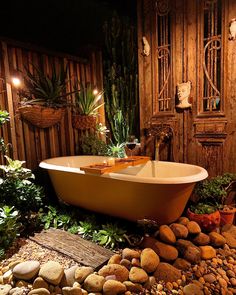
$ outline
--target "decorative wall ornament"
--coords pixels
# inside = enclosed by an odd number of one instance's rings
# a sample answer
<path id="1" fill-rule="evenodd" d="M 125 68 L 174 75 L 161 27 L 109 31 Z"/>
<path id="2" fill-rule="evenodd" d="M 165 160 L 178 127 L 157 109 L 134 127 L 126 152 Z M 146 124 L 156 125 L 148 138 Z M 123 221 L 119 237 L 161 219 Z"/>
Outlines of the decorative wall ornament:
<path id="1" fill-rule="evenodd" d="M 156 5 L 157 15 L 159 16 L 163 16 L 168 14 L 170 9 L 169 0 L 158 0 L 156 1 Z"/>
<path id="2" fill-rule="evenodd" d="M 190 94 L 191 88 L 191 81 L 187 81 L 189 82 L 178 83 L 177 86 L 177 93 L 179 101 L 179 102 L 176 106 L 176 108 L 182 108 L 180 109 L 191 108 L 192 106 L 193 105 L 189 103 L 188 100 Z"/>
<path id="3" fill-rule="evenodd" d="M 234 40 L 232 41 L 236 40 L 236 18 L 235 18 L 231 19 L 231 20 L 229 24 L 229 34 L 230 32 L 229 40 Z"/>
<path id="4" fill-rule="evenodd" d="M 143 55 L 148 56 L 150 55 L 150 46 L 145 36 L 142 37 L 143 45 Z"/>

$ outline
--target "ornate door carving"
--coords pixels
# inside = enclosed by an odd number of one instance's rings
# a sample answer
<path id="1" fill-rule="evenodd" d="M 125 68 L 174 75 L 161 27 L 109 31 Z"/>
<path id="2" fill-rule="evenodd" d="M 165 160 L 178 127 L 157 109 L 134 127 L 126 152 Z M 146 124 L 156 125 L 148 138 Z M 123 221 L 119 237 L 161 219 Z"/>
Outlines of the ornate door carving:
<path id="1" fill-rule="evenodd" d="M 229 21 L 234 18 L 233 11 L 236 11 L 236 2 L 232 0 L 200 0 L 196 1 L 188 0 L 138 0 L 138 37 L 140 41 L 144 35 L 151 49 L 148 56 L 143 54 L 142 41 L 139 46 L 140 114 L 142 140 L 146 153 L 154 155 L 154 142 L 147 132 L 154 126 L 168 125 L 173 130 L 172 147 L 172 160 L 191 163 L 200 165 L 208 169 L 211 176 L 227 171 L 236 172 L 236 153 L 232 153 L 232 148 L 236 149 L 236 116 L 232 116 L 236 111 L 236 42 L 229 38 Z M 191 81 L 190 102 L 193 108 L 181 109 L 176 108 L 178 101 L 176 90 L 176 84 Z M 167 155 L 164 143 L 159 158 L 167 160 Z"/>

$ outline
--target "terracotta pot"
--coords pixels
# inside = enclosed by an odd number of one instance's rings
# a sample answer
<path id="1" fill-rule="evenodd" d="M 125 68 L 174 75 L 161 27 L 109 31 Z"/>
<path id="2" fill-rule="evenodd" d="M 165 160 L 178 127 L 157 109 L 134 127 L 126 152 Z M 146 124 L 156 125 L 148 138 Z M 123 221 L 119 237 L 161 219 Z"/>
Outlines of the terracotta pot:
<path id="1" fill-rule="evenodd" d="M 231 224 L 229 225 L 233 224 L 235 216 L 235 213 L 236 209 L 232 206 L 227 206 L 227 209 L 221 210 L 219 210 L 221 218 L 220 225 L 222 226 L 226 224 Z"/>
<path id="2" fill-rule="evenodd" d="M 74 114 L 72 123 L 74 128 L 82 130 L 91 129 L 95 129 L 96 125 L 96 116 L 84 115 L 75 115 Z"/>
<path id="3" fill-rule="evenodd" d="M 207 231 L 208 232 L 213 230 L 218 227 L 219 227 L 220 223 L 220 212 L 218 211 L 208 214 L 199 214 L 192 212 L 188 207 L 187 214 L 188 218 L 192 221 L 193 221 L 197 222 L 203 231 Z"/>

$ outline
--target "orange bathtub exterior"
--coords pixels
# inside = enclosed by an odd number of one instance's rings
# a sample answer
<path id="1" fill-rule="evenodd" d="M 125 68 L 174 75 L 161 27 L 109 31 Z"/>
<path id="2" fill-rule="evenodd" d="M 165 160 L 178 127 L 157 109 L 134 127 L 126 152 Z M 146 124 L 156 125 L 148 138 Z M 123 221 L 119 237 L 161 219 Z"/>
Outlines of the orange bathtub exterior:
<path id="1" fill-rule="evenodd" d="M 158 224 L 167 224 L 172 222 L 180 217 L 190 196 L 195 184 L 194 183 L 166 185 L 168 184 L 150 184 L 130 182 L 107 178 L 102 178 L 97 176 L 50 170 L 49 174 L 58 197 L 66 203 L 84 208 L 89 210 L 134 221 L 145 219 L 157 220 Z"/>

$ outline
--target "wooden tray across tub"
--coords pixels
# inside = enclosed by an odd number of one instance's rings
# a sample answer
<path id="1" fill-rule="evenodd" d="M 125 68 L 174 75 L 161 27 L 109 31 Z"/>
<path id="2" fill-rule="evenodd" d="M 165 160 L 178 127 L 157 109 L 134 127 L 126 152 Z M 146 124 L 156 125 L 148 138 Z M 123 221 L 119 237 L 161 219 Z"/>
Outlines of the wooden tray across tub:
<path id="1" fill-rule="evenodd" d="M 138 165 L 143 164 L 150 160 L 150 157 L 142 156 L 131 156 L 133 157 L 121 158 L 115 158 L 115 163 L 114 165 L 110 165 L 107 163 L 98 163 L 87 166 L 84 166 L 80 167 L 80 170 L 82 170 L 86 172 L 94 174 L 101 175 L 105 173 L 109 173 L 121 170 L 126 168 L 130 166 L 134 166 Z"/>

